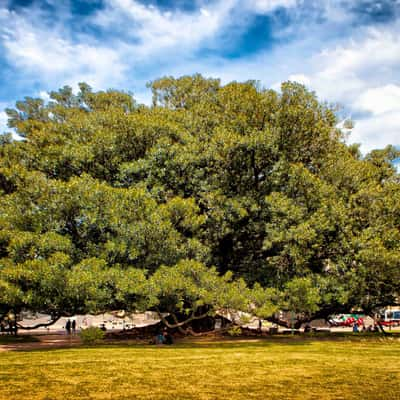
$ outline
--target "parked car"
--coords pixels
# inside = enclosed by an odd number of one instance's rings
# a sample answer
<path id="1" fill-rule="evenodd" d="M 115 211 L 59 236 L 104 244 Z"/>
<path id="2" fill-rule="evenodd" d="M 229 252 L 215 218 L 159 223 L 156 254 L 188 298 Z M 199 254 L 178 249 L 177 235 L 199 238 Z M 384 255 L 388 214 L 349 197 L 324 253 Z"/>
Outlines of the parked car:
<path id="1" fill-rule="evenodd" d="M 335 315 L 331 317 L 328 321 L 331 326 L 337 326 L 350 327 L 354 325 L 355 323 L 359 326 L 363 325 L 364 323 L 365 316 L 364 315 L 356 314 L 338 314 L 340 315 Z"/>

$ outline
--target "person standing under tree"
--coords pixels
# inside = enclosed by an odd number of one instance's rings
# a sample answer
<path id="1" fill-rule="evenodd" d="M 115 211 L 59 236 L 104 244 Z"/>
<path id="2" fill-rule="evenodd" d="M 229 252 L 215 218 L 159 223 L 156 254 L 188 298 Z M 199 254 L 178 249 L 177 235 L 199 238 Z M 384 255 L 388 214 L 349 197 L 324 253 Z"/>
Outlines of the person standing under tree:
<path id="1" fill-rule="evenodd" d="M 76 321 L 77 320 L 73 319 L 71 325 L 72 329 L 72 333 L 75 334 L 76 332 Z"/>
<path id="2" fill-rule="evenodd" d="M 71 334 L 71 321 L 72 320 L 68 319 L 65 326 L 66 332 L 68 335 Z"/>

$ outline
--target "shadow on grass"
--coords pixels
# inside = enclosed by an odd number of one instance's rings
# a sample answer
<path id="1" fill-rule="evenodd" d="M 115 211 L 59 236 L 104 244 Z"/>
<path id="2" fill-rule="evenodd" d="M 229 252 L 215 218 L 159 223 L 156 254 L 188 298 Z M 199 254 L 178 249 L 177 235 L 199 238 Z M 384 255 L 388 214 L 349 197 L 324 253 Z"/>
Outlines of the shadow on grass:
<path id="1" fill-rule="evenodd" d="M 257 337 L 240 337 L 232 338 L 228 337 L 204 338 L 189 337 L 176 340 L 173 345 L 157 345 L 138 343 L 131 340 L 119 341 L 111 342 L 107 340 L 99 345 L 84 348 L 107 348 L 158 349 L 202 349 L 207 348 L 224 349 L 239 348 L 269 347 L 277 345 L 291 346 L 309 346 L 314 343 L 323 342 L 363 342 L 380 343 L 387 340 L 393 340 L 394 337 L 400 340 L 400 335 L 391 335 L 385 336 L 381 333 L 365 334 L 344 333 L 323 333 L 299 335 L 277 335 Z"/>
<path id="2" fill-rule="evenodd" d="M 320 342 L 363 342 L 380 343 L 392 340 L 400 340 L 400 333 L 388 333 L 386 336 L 381 333 L 365 333 L 335 332 L 333 333 L 316 333 L 295 335 L 285 334 L 269 335 L 271 336 L 248 337 L 244 336 L 238 337 L 189 337 L 177 339 L 173 345 L 157 345 L 146 343 L 132 339 L 110 339 L 94 345 L 87 345 L 79 343 L 66 343 L 61 345 L 40 347 L 32 346 L 32 348 L 18 348 L 19 343 L 39 342 L 40 340 L 32 336 L 21 336 L 17 337 L 7 336 L 0 337 L 10 341 L 0 343 L 1 344 L 16 345 L 10 350 L 15 351 L 44 352 L 72 350 L 124 349 L 149 349 L 166 351 L 166 350 L 189 349 L 232 349 L 263 348 L 278 345 L 302 347 L 307 346 Z"/>
<path id="3" fill-rule="evenodd" d="M 18 344 L 21 343 L 32 343 L 39 342 L 39 339 L 32 335 L 20 335 L 16 336 L 12 335 L 0 335 L 0 345 Z"/>

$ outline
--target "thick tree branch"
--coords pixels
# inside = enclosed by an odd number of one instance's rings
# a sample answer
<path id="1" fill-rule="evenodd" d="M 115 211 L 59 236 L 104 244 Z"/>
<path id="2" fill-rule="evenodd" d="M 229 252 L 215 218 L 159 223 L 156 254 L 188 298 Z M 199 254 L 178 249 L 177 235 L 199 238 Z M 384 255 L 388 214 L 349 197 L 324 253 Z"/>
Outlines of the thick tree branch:
<path id="1" fill-rule="evenodd" d="M 171 316 L 175 323 L 173 324 L 169 323 L 165 317 L 162 314 L 158 307 L 156 307 L 156 311 L 161 320 L 164 324 L 166 326 L 170 329 L 177 329 L 181 332 L 185 334 L 187 334 L 188 330 L 187 329 L 183 329 L 183 326 L 186 325 L 192 321 L 202 319 L 208 316 L 209 314 L 208 312 L 201 314 L 197 316 L 193 312 L 190 317 L 183 321 L 179 321 L 174 313 L 170 313 Z"/>
<path id="2" fill-rule="evenodd" d="M 61 317 L 62 316 L 59 316 L 55 318 L 57 319 L 52 319 L 51 321 L 47 323 L 43 323 L 37 324 L 33 326 L 22 326 L 21 324 L 17 323 L 18 329 L 27 330 L 32 330 L 37 329 L 41 327 L 48 327 L 52 325 L 58 321 Z"/>

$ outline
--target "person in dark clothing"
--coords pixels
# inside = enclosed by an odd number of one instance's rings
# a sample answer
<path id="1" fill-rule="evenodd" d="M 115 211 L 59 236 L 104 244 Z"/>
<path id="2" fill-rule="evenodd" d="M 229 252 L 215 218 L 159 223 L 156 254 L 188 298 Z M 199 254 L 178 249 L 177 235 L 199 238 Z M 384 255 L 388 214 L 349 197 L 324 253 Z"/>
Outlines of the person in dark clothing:
<path id="1" fill-rule="evenodd" d="M 18 329 L 17 322 L 15 319 L 13 322 L 13 330 L 12 330 L 14 335 L 17 336 L 18 332 Z"/>
<path id="2" fill-rule="evenodd" d="M 171 335 L 170 334 L 167 329 L 164 329 L 163 334 L 163 339 L 164 337 L 163 343 L 167 345 L 169 345 L 173 344 L 173 339 Z"/>
<path id="3" fill-rule="evenodd" d="M 72 332 L 74 335 L 76 332 L 76 320 L 74 319 L 71 324 Z"/>
<path id="4" fill-rule="evenodd" d="M 158 345 L 164 344 L 165 339 L 164 335 L 165 334 L 160 332 L 155 336 L 154 343 Z"/>
<path id="5" fill-rule="evenodd" d="M 71 323 L 70 319 L 68 319 L 65 326 L 66 332 L 67 334 L 71 334 Z"/>

